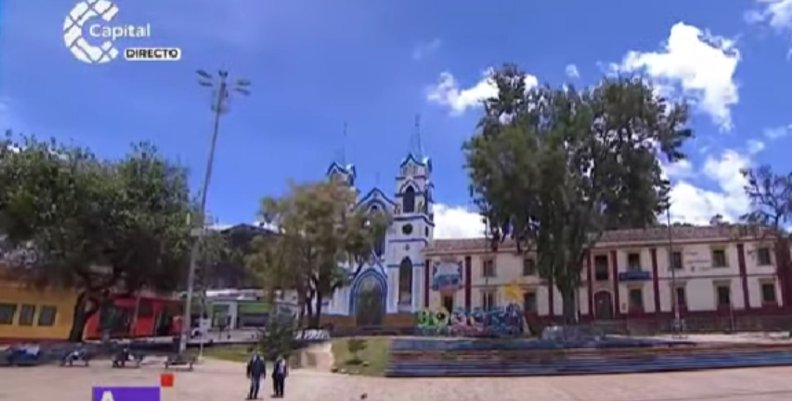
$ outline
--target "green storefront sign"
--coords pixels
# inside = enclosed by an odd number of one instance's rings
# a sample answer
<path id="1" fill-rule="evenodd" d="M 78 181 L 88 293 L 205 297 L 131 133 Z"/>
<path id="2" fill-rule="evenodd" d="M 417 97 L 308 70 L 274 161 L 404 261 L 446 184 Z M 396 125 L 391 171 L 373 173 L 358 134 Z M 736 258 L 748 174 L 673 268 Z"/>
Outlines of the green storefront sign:
<path id="1" fill-rule="evenodd" d="M 259 302 L 249 301 L 247 302 L 239 302 L 238 306 L 239 318 L 239 325 L 242 327 L 260 327 L 266 324 L 270 307 L 266 302 Z"/>
<path id="2" fill-rule="evenodd" d="M 240 302 L 238 305 L 238 311 L 239 315 L 258 314 L 265 314 L 269 312 L 270 308 L 268 304 L 264 302 Z"/>

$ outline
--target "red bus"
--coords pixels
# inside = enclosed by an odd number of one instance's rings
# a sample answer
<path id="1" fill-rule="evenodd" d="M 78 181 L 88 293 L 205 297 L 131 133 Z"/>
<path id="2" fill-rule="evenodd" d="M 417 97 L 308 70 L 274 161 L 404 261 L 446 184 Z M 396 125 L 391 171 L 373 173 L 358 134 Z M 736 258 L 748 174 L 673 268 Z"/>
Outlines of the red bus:
<path id="1" fill-rule="evenodd" d="M 110 338 L 119 338 L 151 337 L 179 335 L 181 327 L 182 302 L 177 299 L 161 297 L 143 296 L 111 295 L 111 307 L 102 308 L 87 320 L 84 332 L 84 339 L 100 339 L 102 334 L 100 322 L 107 318 L 110 326 Z M 137 309 L 137 317 L 134 316 Z"/>

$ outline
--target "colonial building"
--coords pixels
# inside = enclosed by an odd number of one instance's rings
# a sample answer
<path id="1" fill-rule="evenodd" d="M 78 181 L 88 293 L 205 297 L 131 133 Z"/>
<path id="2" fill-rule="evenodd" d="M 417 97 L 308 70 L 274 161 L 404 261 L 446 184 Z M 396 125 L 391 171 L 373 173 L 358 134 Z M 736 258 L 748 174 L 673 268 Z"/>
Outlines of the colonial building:
<path id="1" fill-rule="evenodd" d="M 680 227 L 639 230 L 606 231 L 585 260 L 581 269 L 581 284 L 576 293 L 580 320 L 607 320 L 667 317 L 674 315 L 676 302 L 681 318 L 754 315 L 780 315 L 790 300 L 784 300 L 782 288 L 790 288 L 786 269 L 778 269 L 773 242 L 763 241 L 744 227 L 710 226 L 706 227 Z M 433 240 L 425 250 L 424 256 L 432 267 L 431 274 L 426 274 L 423 298 L 423 305 L 430 309 L 463 310 L 489 309 L 515 301 L 521 303 L 529 321 L 559 320 L 563 313 L 562 298 L 556 286 L 539 276 L 535 265 L 536 253 L 518 254 L 513 244 L 506 242 L 495 253 L 484 239 Z M 519 289 L 521 299 L 513 300 L 514 287 Z"/>

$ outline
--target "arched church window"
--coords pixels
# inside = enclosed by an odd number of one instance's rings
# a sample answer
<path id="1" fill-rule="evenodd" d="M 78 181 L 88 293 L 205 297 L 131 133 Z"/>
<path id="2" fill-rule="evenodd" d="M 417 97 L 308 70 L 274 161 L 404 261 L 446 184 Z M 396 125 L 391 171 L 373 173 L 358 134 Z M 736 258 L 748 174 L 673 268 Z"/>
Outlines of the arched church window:
<path id="1" fill-rule="evenodd" d="M 399 269 L 399 306 L 408 306 L 412 304 L 412 283 L 413 265 L 411 261 L 407 256 L 401 262 Z"/>
<path id="2" fill-rule="evenodd" d="M 415 212 L 415 191 L 412 186 L 408 186 L 403 195 L 403 213 L 411 213 Z"/>
<path id="3" fill-rule="evenodd" d="M 381 257 L 384 253 L 385 247 L 385 233 L 383 232 L 376 240 L 374 244 L 374 252 L 377 257 Z M 369 211 L 373 214 L 382 213 L 380 209 L 377 205 L 372 205 Z"/>

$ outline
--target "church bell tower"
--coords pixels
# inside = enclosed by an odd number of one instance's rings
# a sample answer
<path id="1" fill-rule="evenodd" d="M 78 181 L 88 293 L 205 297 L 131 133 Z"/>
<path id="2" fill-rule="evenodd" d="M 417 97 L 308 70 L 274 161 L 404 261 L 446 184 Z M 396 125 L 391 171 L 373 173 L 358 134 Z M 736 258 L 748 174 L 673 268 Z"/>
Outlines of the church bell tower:
<path id="1" fill-rule="evenodd" d="M 388 255 L 389 287 L 394 290 L 389 293 L 388 312 L 414 313 L 423 307 L 422 296 L 424 289 L 424 268 L 423 251 L 433 236 L 434 225 L 432 209 L 433 204 L 432 161 L 422 153 L 420 118 L 416 117 L 414 132 L 411 136 L 409 150 L 399 166 L 399 173 L 396 178 L 395 207 L 392 231 L 388 236 Z"/>

